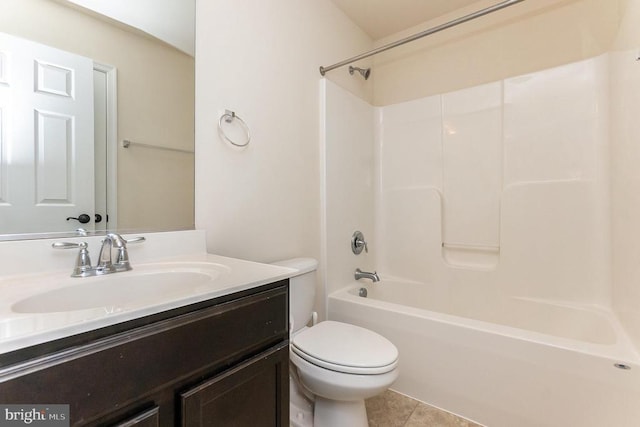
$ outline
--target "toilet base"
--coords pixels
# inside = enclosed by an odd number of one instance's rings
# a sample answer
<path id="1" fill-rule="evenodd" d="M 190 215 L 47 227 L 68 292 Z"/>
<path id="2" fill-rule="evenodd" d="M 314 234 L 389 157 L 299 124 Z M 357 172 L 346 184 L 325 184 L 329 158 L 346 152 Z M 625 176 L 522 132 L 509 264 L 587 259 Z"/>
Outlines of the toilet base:
<path id="1" fill-rule="evenodd" d="M 289 375 L 290 412 L 290 427 L 313 427 L 313 402 L 311 399 L 312 396 L 306 396 L 301 388 L 296 370 L 294 366 L 290 364 Z"/>
<path id="2" fill-rule="evenodd" d="M 317 396 L 316 397 L 314 411 L 314 427 L 369 427 L 364 400 L 352 401 L 340 401 L 327 399 Z"/>
<path id="3" fill-rule="evenodd" d="M 314 423 L 313 418 L 313 411 L 308 408 L 304 407 L 300 407 L 290 402 L 290 416 L 289 423 L 290 427 L 313 427 Z"/>

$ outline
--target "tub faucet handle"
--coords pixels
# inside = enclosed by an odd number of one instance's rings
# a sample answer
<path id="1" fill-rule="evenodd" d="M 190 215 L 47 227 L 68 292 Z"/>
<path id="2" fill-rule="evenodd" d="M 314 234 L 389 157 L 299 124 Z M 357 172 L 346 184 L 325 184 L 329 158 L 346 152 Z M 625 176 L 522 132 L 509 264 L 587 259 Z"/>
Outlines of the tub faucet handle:
<path id="1" fill-rule="evenodd" d="M 359 231 L 355 231 L 352 236 L 351 241 L 351 248 L 353 253 L 357 255 L 361 253 L 363 249 L 368 254 L 368 247 L 365 239 L 363 233 Z"/>

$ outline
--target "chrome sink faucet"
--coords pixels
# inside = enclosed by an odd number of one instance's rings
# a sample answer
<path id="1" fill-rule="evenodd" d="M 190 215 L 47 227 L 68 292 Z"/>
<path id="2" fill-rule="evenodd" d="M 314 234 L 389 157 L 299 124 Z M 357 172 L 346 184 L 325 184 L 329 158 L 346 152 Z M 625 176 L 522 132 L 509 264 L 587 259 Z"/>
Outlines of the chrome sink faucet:
<path id="1" fill-rule="evenodd" d="M 363 278 L 372 280 L 373 283 L 380 281 L 380 279 L 376 271 L 372 272 L 374 273 L 369 272 L 365 272 L 360 269 L 361 268 L 356 268 L 354 275 L 354 276 L 356 280 L 363 279 Z"/>
<path id="2" fill-rule="evenodd" d="M 126 240 L 118 234 L 114 233 L 108 233 L 103 240 L 99 255 L 99 260 L 96 266 L 92 267 L 86 242 L 77 243 L 63 242 L 57 242 L 52 245 L 53 248 L 60 249 L 79 248 L 80 250 L 71 277 L 86 277 L 114 273 L 123 271 L 127 271 L 132 269 L 129 259 L 127 248 L 128 243 L 142 242 L 146 240 L 144 237 L 138 237 Z M 117 251 L 114 262 L 113 255 L 114 248 Z"/>

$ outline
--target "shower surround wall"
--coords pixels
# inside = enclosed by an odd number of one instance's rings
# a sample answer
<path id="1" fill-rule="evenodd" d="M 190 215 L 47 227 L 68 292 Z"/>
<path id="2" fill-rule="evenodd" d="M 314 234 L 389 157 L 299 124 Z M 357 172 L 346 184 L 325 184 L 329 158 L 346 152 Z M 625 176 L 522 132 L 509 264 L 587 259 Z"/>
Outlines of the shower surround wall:
<path id="1" fill-rule="evenodd" d="M 346 280 L 353 280 L 355 267 L 369 272 L 375 269 L 374 257 L 378 247 L 374 234 L 374 193 L 375 179 L 373 171 L 374 157 L 374 109 L 366 102 L 339 87 L 328 80 L 322 78 L 320 87 L 321 111 L 320 127 L 322 134 L 320 138 L 321 168 L 320 176 L 323 205 L 321 212 L 321 227 L 324 231 L 321 251 L 326 273 L 324 284 L 330 284 L 329 290 L 325 285 L 325 290 L 331 292 L 344 285 Z M 362 231 L 368 244 L 368 251 L 354 257 L 349 240 L 355 230 Z"/>
<path id="2" fill-rule="evenodd" d="M 437 283 L 447 289 L 452 304 L 476 304 L 500 294 L 606 305 L 610 304 L 610 272 L 608 116 L 608 55 L 493 83 L 377 109 L 379 128 L 376 236 L 381 252 L 375 264 L 384 274 L 425 283 Z"/>
<path id="3" fill-rule="evenodd" d="M 480 307 L 483 301 L 504 295 L 611 306 L 611 281 L 609 149 L 609 55 L 453 92 L 383 107 L 373 107 L 325 80 L 327 125 L 325 154 L 327 235 L 327 284 L 329 293 L 345 286 L 354 267 L 376 268 L 384 277 L 413 281 L 436 287 L 453 306 Z M 361 228 L 369 239 L 370 255 L 358 259 L 348 253 L 348 237 L 355 228 Z M 366 164 L 372 154 L 374 161 Z"/>

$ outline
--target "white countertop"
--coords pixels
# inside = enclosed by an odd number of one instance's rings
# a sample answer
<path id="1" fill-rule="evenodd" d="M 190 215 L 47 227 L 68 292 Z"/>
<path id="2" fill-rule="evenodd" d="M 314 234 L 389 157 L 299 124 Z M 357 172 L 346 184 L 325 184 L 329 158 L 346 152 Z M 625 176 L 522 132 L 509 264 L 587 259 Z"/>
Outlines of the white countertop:
<path id="1" fill-rule="evenodd" d="M 115 273 L 103 276 L 84 278 L 70 278 L 71 268 L 27 274 L 0 275 L 0 354 L 128 321 L 260 286 L 293 276 L 295 270 L 268 264 L 263 264 L 204 253 L 194 253 L 167 258 L 147 259 L 143 262 L 136 262 L 135 257 L 131 256 L 132 271 Z M 191 287 L 187 292 L 162 292 L 154 293 L 153 298 L 142 303 L 126 304 L 126 288 L 123 292 L 123 302 L 117 304 L 109 303 L 102 307 L 95 307 L 57 312 L 32 313 L 17 312 L 16 303 L 48 292 L 81 286 L 95 286 L 102 280 L 145 274 L 153 271 L 159 266 L 170 264 L 174 266 L 185 265 L 193 270 L 193 266 L 214 267 L 218 273 L 210 282 L 198 287 Z"/>

